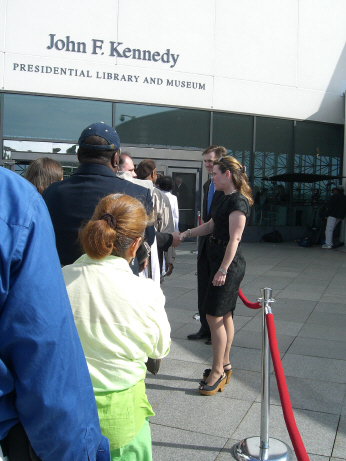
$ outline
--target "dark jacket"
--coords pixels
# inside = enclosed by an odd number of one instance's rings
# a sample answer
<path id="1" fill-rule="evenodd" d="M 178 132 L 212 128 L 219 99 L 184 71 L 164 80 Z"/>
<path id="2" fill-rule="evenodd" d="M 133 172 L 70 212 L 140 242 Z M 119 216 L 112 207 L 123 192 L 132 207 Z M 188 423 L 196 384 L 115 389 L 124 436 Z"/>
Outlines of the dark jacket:
<path id="1" fill-rule="evenodd" d="M 345 218 L 346 214 L 346 196 L 341 192 L 337 192 L 339 193 L 333 195 L 330 199 L 327 205 L 327 209 L 326 216 L 330 216 L 339 219 L 343 220 Z"/>
<path id="2" fill-rule="evenodd" d="M 152 210 L 152 202 L 150 190 L 117 177 L 109 167 L 99 164 L 85 163 L 80 165 L 71 177 L 63 181 L 51 184 L 43 193 L 43 197 L 47 205 L 52 221 L 55 233 L 58 253 L 62 265 L 71 264 L 82 255 L 83 251 L 78 241 L 78 231 L 82 223 L 90 220 L 99 201 L 104 197 L 113 193 L 120 193 L 129 195 L 141 201 L 150 214 Z M 150 246 L 154 241 L 155 231 L 153 225 L 146 229 L 146 238 Z"/>
<path id="3" fill-rule="evenodd" d="M 202 216 L 203 222 L 208 222 L 211 218 L 211 212 L 212 208 L 215 204 L 224 194 L 222 191 L 215 191 L 214 193 L 212 202 L 208 214 L 207 211 L 208 194 L 210 183 L 211 185 L 211 178 L 204 183 L 203 188 L 203 197 Z M 209 239 L 209 235 L 205 236 L 199 237 L 199 241 L 198 256 L 199 257 L 202 251 L 204 246 L 207 239 Z"/>

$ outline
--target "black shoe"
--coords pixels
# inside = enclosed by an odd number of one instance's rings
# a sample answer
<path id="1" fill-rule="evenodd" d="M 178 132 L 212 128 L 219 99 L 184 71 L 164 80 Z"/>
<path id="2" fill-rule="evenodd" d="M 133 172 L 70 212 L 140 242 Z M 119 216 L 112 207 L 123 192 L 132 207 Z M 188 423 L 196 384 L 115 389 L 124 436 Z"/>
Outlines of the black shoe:
<path id="1" fill-rule="evenodd" d="M 208 345 L 212 345 L 212 341 L 210 337 L 209 337 L 207 341 L 205 341 L 205 344 Z"/>
<path id="2" fill-rule="evenodd" d="M 195 334 L 191 334 L 186 337 L 190 340 L 197 340 L 206 338 L 210 338 L 210 333 L 202 330 L 201 329 Z"/>

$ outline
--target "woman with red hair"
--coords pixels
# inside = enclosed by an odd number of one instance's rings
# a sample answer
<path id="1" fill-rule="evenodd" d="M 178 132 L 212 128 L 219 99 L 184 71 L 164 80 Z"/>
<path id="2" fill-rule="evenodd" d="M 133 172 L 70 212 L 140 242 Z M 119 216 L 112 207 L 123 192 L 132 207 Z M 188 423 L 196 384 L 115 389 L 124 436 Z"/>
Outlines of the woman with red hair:
<path id="1" fill-rule="evenodd" d="M 100 201 L 90 221 L 80 231 L 80 240 L 86 254 L 82 255 L 74 264 L 63 267 L 63 273 L 77 328 L 86 358 L 93 386 L 100 419 L 101 431 L 110 440 L 111 456 L 112 461 L 132 459 L 141 460 L 151 460 L 151 441 L 148 417 L 154 415 L 146 396 L 144 381 L 148 357 L 156 359 L 161 358 L 168 354 L 170 343 L 170 327 L 164 307 L 165 299 L 161 289 L 152 280 L 140 278 L 132 273 L 129 265 L 144 237 L 145 228 L 150 221 L 142 204 L 136 199 L 126 195 L 116 194 L 107 196 Z"/>

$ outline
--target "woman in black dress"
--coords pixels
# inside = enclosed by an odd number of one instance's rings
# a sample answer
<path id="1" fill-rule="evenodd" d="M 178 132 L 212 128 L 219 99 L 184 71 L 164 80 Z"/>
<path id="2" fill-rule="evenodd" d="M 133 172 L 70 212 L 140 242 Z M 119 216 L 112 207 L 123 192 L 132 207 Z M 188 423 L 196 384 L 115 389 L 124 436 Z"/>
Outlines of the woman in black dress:
<path id="1" fill-rule="evenodd" d="M 203 306 L 211 332 L 213 352 L 213 364 L 211 369 L 205 370 L 199 391 L 203 395 L 212 395 L 219 391 L 223 391 L 225 384 L 229 382 L 232 371 L 229 356 L 234 334 L 233 315 L 240 285 L 245 273 L 246 264 L 239 247 L 240 240 L 247 220 L 250 214 L 250 207 L 253 203 L 251 191 L 245 169 L 235 158 L 228 156 L 214 162 L 213 173 L 213 179 L 215 190 L 221 190 L 225 194 L 212 209 L 211 220 L 196 228 L 190 229 L 181 234 L 181 239 L 211 234 L 208 250 L 208 258 L 211 269 L 211 274 L 206 295 Z"/>

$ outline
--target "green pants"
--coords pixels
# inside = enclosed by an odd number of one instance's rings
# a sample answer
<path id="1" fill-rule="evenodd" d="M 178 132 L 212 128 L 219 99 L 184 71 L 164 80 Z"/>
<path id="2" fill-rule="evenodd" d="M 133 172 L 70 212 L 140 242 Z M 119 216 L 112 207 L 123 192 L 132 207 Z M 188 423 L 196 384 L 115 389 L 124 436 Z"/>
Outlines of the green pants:
<path id="1" fill-rule="evenodd" d="M 111 451 L 111 461 L 152 461 L 152 455 L 151 436 L 149 423 L 148 418 L 146 418 L 140 430 L 133 440 L 123 447 Z"/>

